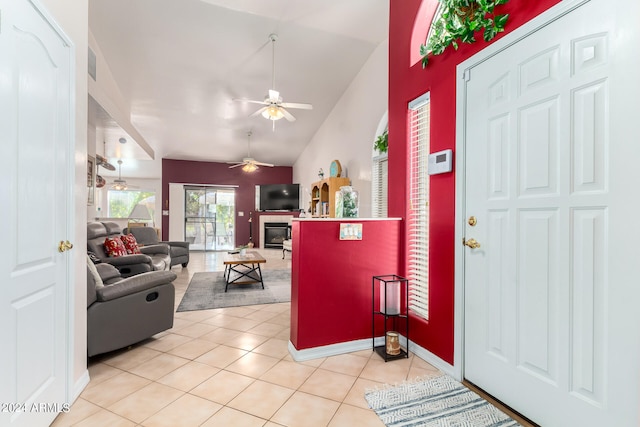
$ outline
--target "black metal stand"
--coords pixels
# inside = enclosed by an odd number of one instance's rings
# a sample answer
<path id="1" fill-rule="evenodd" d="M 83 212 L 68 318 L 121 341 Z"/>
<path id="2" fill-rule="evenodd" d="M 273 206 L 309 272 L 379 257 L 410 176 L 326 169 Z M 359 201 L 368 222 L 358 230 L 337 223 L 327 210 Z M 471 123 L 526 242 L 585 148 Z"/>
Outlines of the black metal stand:
<path id="1" fill-rule="evenodd" d="M 400 359 L 409 357 L 409 332 L 408 309 L 408 279 L 395 275 L 384 275 L 382 276 L 373 276 L 372 281 L 372 349 L 382 357 L 386 362 L 392 360 Z M 404 339 L 400 341 L 400 350 L 398 354 L 389 354 L 387 347 L 387 341 L 389 338 L 387 333 L 392 331 L 397 332 L 399 336 L 404 335 Z M 380 346 L 376 346 L 376 318 L 382 318 L 384 323 L 384 334 L 385 344 Z M 402 345 L 404 340 L 404 348 Z M 399 290 L 394 287 L 399 287 Z"/>

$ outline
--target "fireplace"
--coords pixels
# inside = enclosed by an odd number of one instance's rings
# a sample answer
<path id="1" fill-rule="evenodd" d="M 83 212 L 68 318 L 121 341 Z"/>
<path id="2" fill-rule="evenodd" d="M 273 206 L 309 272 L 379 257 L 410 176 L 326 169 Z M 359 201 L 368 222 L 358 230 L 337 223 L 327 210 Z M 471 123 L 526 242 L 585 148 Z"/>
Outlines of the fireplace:
<path id="1" fill-rule="evenodd" d="M 285 239 L 287 239 L 287 234 L 288 223 L 276 222 L 265 222 L 264 225 L 263 236 L 264 234 L 264 248 L 275 248 L 282 249 L 282 244 Z"/>
<path id="2" fill-rule="evenodd" d="M 290 224 L 294 217 L 293 215 L 283 214 L 279 214 L 259 213 L 258 223 L 255 230 L 258 236 L 256 240 L 259 248 L 266 248 L 269 246 L 265 246 L 265 225 L 268 223 L 283 223 Z M 275 247 L 280 248 L 281 244 Z"/>

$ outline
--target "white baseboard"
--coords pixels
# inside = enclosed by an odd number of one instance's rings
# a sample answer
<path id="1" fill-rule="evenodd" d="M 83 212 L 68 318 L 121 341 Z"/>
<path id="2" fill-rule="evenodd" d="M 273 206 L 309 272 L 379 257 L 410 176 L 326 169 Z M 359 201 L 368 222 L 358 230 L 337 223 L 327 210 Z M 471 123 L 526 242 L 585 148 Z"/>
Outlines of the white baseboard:
<path id="1" fill-rule="evenodd" d="M 364 350 L 372 350 L 372 342 L 370 338 L 334 344 L 323 346 L 300 350 L 296 349 L 290 340 L 288 346 L 289 351 L 295 361 L 299 362 L 337 355 Z"/>
<path id="2" fill-rule="evenodd" d="M 90 380 L 89 371 L 86 369 L 79 379 L 75 382 L 71 391 L 71 399 L 68 403 L 72 404 L 77 399 L 88 384 L 89 384 Z"/>
<path id="3" fill-rule="evenodd" d="M 358 340 L 340 343 L 300 350 L 296 349 L 290 340 L 288 346 L 289 351 L 295 361 L 299 362 L 364 350 L 372 350 L 372 340 L 369 338 Z M 459 372 L 456 368 L 432 353 L 411 341 L 409 341 L 409 352 L 459 381 L 462 379 Z M 375 345 L 377 346 L 385 344 L 384 336 L 375 337 Z M 406 342 L 406 338 L 401 335 L 401 342 Z"/>
<path id="4" fill-rule="evenodd" d="M 455 369 L 455 366 L 451 365 L 429 351 L 411 341 L 410 342 L 410 352 L 412 352 L 418 357 L 435 367 L 444 373 L 450 376 L 459 381 L 462 379 L 459 374 L 459 370 Z"/>

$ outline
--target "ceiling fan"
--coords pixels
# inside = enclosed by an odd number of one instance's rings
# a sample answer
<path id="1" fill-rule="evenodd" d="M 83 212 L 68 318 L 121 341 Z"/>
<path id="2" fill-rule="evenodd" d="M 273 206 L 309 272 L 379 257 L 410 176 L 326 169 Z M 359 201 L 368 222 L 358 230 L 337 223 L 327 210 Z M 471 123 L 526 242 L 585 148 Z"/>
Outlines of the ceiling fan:
<path id="1" fill-rule="evenodd" d="M 234 99 L 234 101 L 241 101 L 263 105 L 264 106 L 249 116 L 252 117 L 261 115 L 265 118 L 273 121 L 273 130 L 275 130 L 275 121 L 282 119 L 283 117 L 289 121 L 294 121 L 297 119 L 286 109 L 303 109 L 310 110 L 314 107 L 310 104 L 300 103 L 294 103 L 284 102 L 280 94 L 275 88 L 275 42 L 277 39 L 277 34 L 270 34 L 269 39 L 272 44 L 272 84 L 268 94 L 263 101 L 242 99 Z"/>
<path id="2" fill-rule="evenodd" d="M 248 140 L 248 152 L 247 157 L 243 158 L 242 162 L 228 162 L 226 163 L 233 165 L 228 168 L 233 168 L 242 166 L 242 171 L 250 173 L 256 171 L 261 166 L 272 167 L 275 165 L 267 163 L 259 162 L 252 158 L 250 154 L 250 138 L 253 132 L 249 131 L 247 132 Z"/>
<path id="3" fill-rule="evenodd" d="M 112 185 L 111 184 L 111 189 L 119 191 L 124 191 L 132 187 L 132 186 L 128 185 L 126 181 L 121 178 L 121 167 L 122 163 L 123 163 L 121 159 L 118 159 L 117 164 L 118 162 L 118 179 L 114 179 Z"/>

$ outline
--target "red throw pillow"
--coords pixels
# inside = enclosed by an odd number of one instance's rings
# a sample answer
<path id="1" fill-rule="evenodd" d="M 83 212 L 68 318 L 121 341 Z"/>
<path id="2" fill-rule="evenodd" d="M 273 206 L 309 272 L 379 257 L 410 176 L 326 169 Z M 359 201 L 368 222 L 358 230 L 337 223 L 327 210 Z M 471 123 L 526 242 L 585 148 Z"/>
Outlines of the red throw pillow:
<path id="1" fill-rule="evenodd" d="M 104 246 L 105 250 L 110 257 L 117 257 L 127 255 L 127 251 L 121 239 L 117 237 L 112 238 L 110 237 L 106 237 L 104 242 Z"/>
<path id="2" fill-rule="evenodd" d="M 139 247 L 135 238 L 133 234 L 126 234 L 128 235 L 124 235 L 120 236 L 121 239 L 128 254 L 140 254 L 141 252 L 139 249 Z"/>

